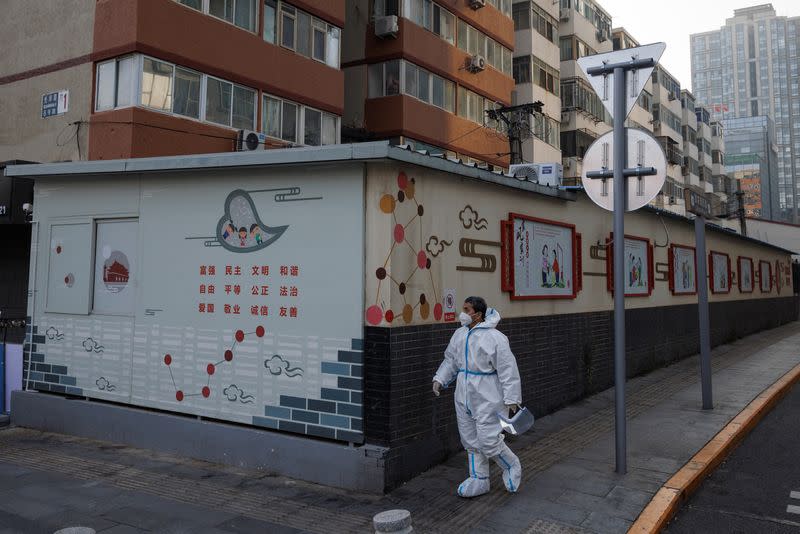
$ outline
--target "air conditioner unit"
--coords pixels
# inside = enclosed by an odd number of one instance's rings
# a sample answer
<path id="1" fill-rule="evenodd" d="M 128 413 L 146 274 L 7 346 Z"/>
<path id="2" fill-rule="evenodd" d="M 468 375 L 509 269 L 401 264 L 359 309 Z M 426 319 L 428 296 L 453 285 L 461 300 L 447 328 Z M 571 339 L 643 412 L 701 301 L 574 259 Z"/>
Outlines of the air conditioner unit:
<path id="1" fill-rule="evenodd" d="M 476 10 L 485 7 L 486 1 L 484 0 L 470 0 L 469 4 L 472 9 Z"/>
<path id="2" fill-rule="evenodd" d="M 265 148 L 266 136 L 265 134 L 249 130 L 239 130 L 237 140 L 237 151 L 247 151 L 262 150 Z"/>
<path id="3" fill-rule="evenodd" d="M 653 129 L 657 129 L 660 128 L 660 120 L 653 120 L 652 123 Z"/>
<path id="4" fill-rule="evenodd" d="M 536 164 L 514 164 L 509 166 L 509 174 L 520 180 L 527 180 L 538 184 L 538 169 Z"/>
<path id="5" fill-rule="evenodd" d="M 675 196 L 670 196 L 668 202 L 671 206 L 672 205 L 676 204 L 676 200 Z"/>
<path id="6" fill-rule="evenodd" d="M 396 15 L 391 15 L 385 16 L 376 17 L 375 22 L 375 35 L 379 38 L 396 38 L 399 32 L 398 19 Z"/>
<path id="7" fill-rule="evenodd" d="M 568 21 L 570 18 L 570 9 L 566 8 L 561 8 L 559 13 L 560 17 L 559 17 L 561 21 Z"/>
<path id="8" fill-rule="evenodd" d="M 486 66 L 486 61 L 483 55 L 478 54 L 471 57 L 469 61 L 468 69 L 472 72 L 476 72 L 483 71 Z"/>
<path id="9" fill-rule="evenodd" d="M 596 37 L 597 41 L 601 43 L 606 41 L 607 39 L 605 32 L 599 29 L 596 33 Z"/>
<path id="10" fill-rule="evenodd" d="M 554 162 L 556 163 L 545 163 L 533 164 L 537 167 L 538 183 L 541 185 L 545 185 L 551 187 L 560 187 L 563 182 L 563 167 L 561 163 Z"/>

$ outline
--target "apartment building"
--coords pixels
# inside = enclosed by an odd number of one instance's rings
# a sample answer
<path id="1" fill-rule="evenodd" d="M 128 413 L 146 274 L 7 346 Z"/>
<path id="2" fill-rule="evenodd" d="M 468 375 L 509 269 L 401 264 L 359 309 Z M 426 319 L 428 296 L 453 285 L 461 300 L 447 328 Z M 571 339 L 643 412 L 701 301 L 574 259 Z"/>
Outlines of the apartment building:
<path id="1" fill-rule="evenodd" d="M 512 12 L 515 32 L 515 44 L 513 62 L 513 77 L 516 85 L 512 100 L 514 104 L 539 102 L 543 104 L 541 113 L 536 113 L 529 118 L 527 133 L 522 145 L 522 162 L 551 163 L 561 164 L 561 112 L 562 108 L 560 72 L 559 25 L 560 8 L 558 4 L 548 0 L 526 0 L 514 3 Z"/>
<path id="2" fill-rule="evenodd" d="M 611 36 L 611 16 L 595 2 L 587 0 L 561 0 L 559 7 L 559 33 L 561 92 L 562 109 L 561 118 L 561 144 L 564 178 L 565 184 L 576 184 L 580 182 L 583 156 L 588 148 L 595 139 L 612 128 L 612 119 L 605 109 L 596 93 L 582 75 L 577 64 L 577 59 L 587 55 L 611 51 L 613 47 Z"/>
<path id="3" fill-rule="evenodd" d="M 800 183 L 796 178 L 800 168 L 800 132 L 795 127 L 800 121 L 800 92 L 795 82 L 800 64 L 800 17 L 778 16 L 771 3 L 734 10 L 733 17 L 726 19 L 725 25 L 717 30 L 691 35 L 692 86 L 699 102 L 707 106 L 714 120 L 766 116 L 775 123 L 775 143 L 770 149 L 776 154 L 777 168 L 771 178 L 776 182 L 769 187 L 777 191 L 778 203 L 771 217 L 791 222 L 799 221 Z"/>
<path id="4" fill-rule="evenodd" d="M 269 0 L 71 0 L 56 11 L 46 2 L 8 1 L 0 31 L 8 45 L 0 66 L 0 102 L 8 119 L 0 128 L 0 158 L 42 161 L 105 159 L 232 151 L 239 149 L 242 132 L 259 132 L 252 149 L 276 146 L 314 145 L 338 143 L 344 104 L 344 74 L 339 66 L 345 11 L 345 0 L 329 0 L 324 2 Z"/>
<path id="5" fill-rule="evenodd" d="M 344 125 L 347 140 L 385 139 L 487 166 L 508 168 L 509 145 L 503 125 L 488 120 L 486 111 L 511 104 L 514 81 L 512 74 L 512 53 L 514 42 L 511 0 L 483 0 L 437 3 L 430 0 L 354 0 L 347 3 L 346 23 L 343 39 L 342 63 L 346 82 Z"/>

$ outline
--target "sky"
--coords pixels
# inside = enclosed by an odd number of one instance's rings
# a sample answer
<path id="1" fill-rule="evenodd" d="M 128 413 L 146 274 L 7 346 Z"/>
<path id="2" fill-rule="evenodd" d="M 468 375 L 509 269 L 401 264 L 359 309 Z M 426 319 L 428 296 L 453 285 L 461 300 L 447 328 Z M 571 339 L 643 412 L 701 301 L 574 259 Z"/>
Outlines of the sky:
<path id="1" fill-rule="evenodd" d="M 800 0 L 778 0 L 766 1 L 738 0 L 597 0 L 597 3 L 611 15 L 613 27 L 625 27 L 632 36 L 642 45 L 662 41 L 668 45 L 660 62 L 681 84 L 681 88 L 691 88 L 691 72 L 689 36 L 694 33 L 717 30 L 724 25 L 726 19 L 732 17 L 734 9 L 769 3 L 773 4 L 778 16 L 800 16 Z"/>

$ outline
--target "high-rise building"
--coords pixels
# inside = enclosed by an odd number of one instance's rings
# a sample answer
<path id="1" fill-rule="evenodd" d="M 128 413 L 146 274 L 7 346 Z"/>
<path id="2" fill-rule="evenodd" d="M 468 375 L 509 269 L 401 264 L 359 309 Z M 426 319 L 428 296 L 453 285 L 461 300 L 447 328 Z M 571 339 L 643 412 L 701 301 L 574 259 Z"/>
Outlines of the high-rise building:
<path id="1" fill-rule="evenodd" d="M 6 1 L 0 27 L 4 52 L 0 61 L 0 107 L 5 118 L 0 126 L 0 159 L 23 159 L 39 161 L 103 159 L 230 151 L 236 150 L 241 130 L 263 132 L 252 147 L 329 144 L 338 142 L 344 103 L 344 74 L 340 68 L 341 31 L 344 25 L 345 0 L 330 0 L 325 2 L 266 0 L 76 0 L 58 9 L 51 2 Z"/>
<path id="2" fill-rule="evenodd" d="M 771 3 L 736 10 L 719 30 L 691 35 L 692 86 L 699 103 L 708 106 L 713 120 L 764 116 L 771 117 L 775 126 L 775 141 L 768 149 L 776 154 L 777 172 L 770 177 L 775 181 L 770 187 L 777 190 L 778 205 L 773 209 L 772 218 L 798 222 L 798 202 L 800 198 L 800 181 L 795 178 L 800 169 L 800 131 L 794 130 L 793 125 L 800 123 L 800 93 L 795 82 L 800 64 L 798 37 L 800 33 L 800 17 L 778 16 Z"/>
<path id="3" fill-rule="evenodd" d="M 511 104 L 514 85 L 512 74 L 512 53 L 514 41 L 511 0 L 436 2 L 429 0 L 348 0 L 342 57 L 346 81 L 344 131 L 346 140 L 385 139 L 473 162 L 504 168 L 508 166 L 509 145 L 503 125 L 491 121 L 485 111 Z"/>
<path id="4" fill-rule="evenodd" d="M 768 116 L 756 116 L 754 117 L 730 118 L 722 121 L 725 132 L 726 152 L 724 161 L 727 174 L 736 180 L 744 194 L 745 209 L 747 216 L 768 219 L 776 219 L 776 215 L 779 211 L 779 197 L 776 176 L 778 168 L 777 160 L 778 156 L 772 148 L 774 146 L 775 128 L 773 121 Z"/>

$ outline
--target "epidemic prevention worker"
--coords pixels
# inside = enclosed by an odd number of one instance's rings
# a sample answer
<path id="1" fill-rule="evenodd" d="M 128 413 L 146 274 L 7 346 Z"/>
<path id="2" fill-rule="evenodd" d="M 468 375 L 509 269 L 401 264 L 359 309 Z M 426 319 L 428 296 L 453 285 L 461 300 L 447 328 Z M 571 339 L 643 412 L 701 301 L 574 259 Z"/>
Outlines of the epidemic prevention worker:
<path id="1" fill-rule="evenodd" d="M 446 350 L 444 360 L 433 378 L 433 393 L 438 396 L 441 389 L 457 378 L 454 397 L 457 420 L 461 441 L 468 454 L 469 477 L 458 486 L 457 493 L 463 497 L 474 497 L 487 493 L 490 489 L 489 471 L 490 459 L 500 466 L 503 472 L 502 476 L 506 489 L 510 492 L 518 492 L 521 480 L 521 465 L 519 459 L 504 442 L 498 412 L 515 413 L 521 404 L 521 386 L 516 360 L 510 349 L 507 337 L 495 328 L 500 320 L 499 312 L 488 308 L 484 299 L 480 297 L 469 297 L 465 300 L 460 318 L 462 326 L 455 331 Z"/>

